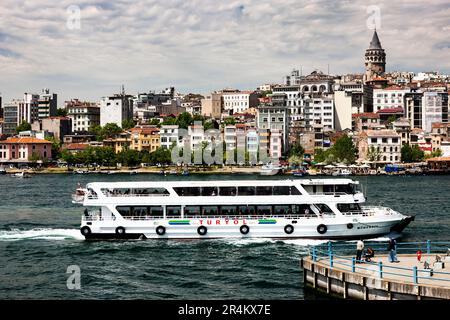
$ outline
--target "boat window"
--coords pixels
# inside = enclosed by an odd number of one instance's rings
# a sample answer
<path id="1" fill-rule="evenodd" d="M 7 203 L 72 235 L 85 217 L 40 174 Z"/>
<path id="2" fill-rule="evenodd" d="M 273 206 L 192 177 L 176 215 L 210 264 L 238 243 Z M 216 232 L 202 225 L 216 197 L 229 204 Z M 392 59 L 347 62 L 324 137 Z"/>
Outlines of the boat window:
<path id="1" fill-rule="evenodd" d="M 272 195 L 272 187 L 270 186 L 260 186 L 256 187 L 256 195 Z"/>
<path id="2" fill-rule="evenodd" d="M 148 215 L 147 210 L 148 212 L 148 207 L 133 207 L 132 215 L 135 216 L 144 216 Z"/>
<path id="3" fill-rule="evenodd" d="M 289 186 L 274 186 L 273 189 L 273 195 L 290 195 L 290 191 L 291 187 Z"/>
<path id="4" fill-rule="evenodd" d="M 235 196 L 236 194 L 236 187 L 219 187 L 219 192 L 220 196 Z"/>
<path id="5" fill-rule="evenodd" d="M 346 203 L 342 204 L 337 204 L 337 208 L 343 213 L 347 212 L 351 213 L 352 212 L 356 213 L 360 213 L 361 211 L 359 204 L 355 203 Z"/>
<path id="6" fill-rule="evenodd" d="M 174 191 L 180 196 L 200 196 L 201 194 L 201 192 L 200 187 L 173 187 Z"/>
<path id="7" fill-rule="evenodd" d="M 334 214 L 334 212 L 327 206 L 329 205 L 323 204 L 315 204 L 316 207 L 320 210 L 319 214 Z"/>
<path id="8" fill-rule="evenodd" d="M 260 215 L 271 215 L 272 213 L 272 206 L 257 206 L 257 214 Z"/>
<path id="9" fill-rule="evenodd" d="M 255 195 L 256 191 L 256 188 L 253 186 L 244 186 L 242 187 L 238 187 L 238 195 L 242 196 L 246 196 Z"/>
<path id="10" fill-rule="evenodd" d="M 221 206 L 221 215 L 237 215 L 236 206 Z"/>
<path id="11" fill-rule="evenodd" d="M 184 211 L 185 215 L 199 215 L 201 214 L 201 210 L 200 206 L 185 206 Z"/>
<path id="12" fill-rule="evenodd" d="M 291 207 L 288 205 L 275 205 L 274 208 L 274 214 L 279 215 L 284 215 L 291 214 L 292 212 Z"/>
<path id="13" fill-rule="evenodd" d="M 335 190 L 334 185 L 323 185 L 323 193 L 326 194 L 334 194 Z"/>
<path id="14" fill-rule="evenodd" d="M 239 206 L 239 214 L 242 215 L 255 215 L 256 209 L 255 211 L 255 206 Z"/>
<path id="15" fill-rule="evenodd" d="M 336 193 L 354 194 L 354 190 L 353 189 L 352 184 L 347 184 L 345 185 L 336 185 Z"/>
<path id="16" fill-rule="evenodd" d="M 204 196 L 214 196 L 218 195 L 218 188 L 216 187 L 202 187 L 201 190 L 201 195 Z"/>
<path id="17" fill-rule="evenodd" d="M 291 191 L 291 195 L 301 195 L 301 193 L 296 186 L 291 186 L 291 190 L 289 191 Z"/>
<path id="18" fill-rule="evenodd" d="M 129 196 L 133 195 L 140 196 L 165 195 L 169 195 L 169 193 L 167 189 L 163 188 L 136 188 L 132 189 L 128 188 L 102 188 L 101 191 L 104 194 L 109 197 L 122 196 Z"/>
<path id="19" fill-rule="evenodd" d="M 131 207 L 127 206 L 117 206 L 116 209 L 122 217 L 123 216 L 131 216 Z"/>
<path id="20" fill-rule="evenodd" d="M 162 217 L 163 215 L 163 207 L 161 206 L 150 206 L 149 208 L 149 212 L 151 216 L 158 216 Z"/>
<path id="21" fill-rule="evenodd" d="M 202 206 L 202 214 L 205 215 L 217 215 L 218 213 L 218 206 Z"/>
<path id="22" fill-rule="evenodd" d="M 167 206 L 166 209 L 166 216 L 171 217 L 181 216 L 181 206 Z"/>

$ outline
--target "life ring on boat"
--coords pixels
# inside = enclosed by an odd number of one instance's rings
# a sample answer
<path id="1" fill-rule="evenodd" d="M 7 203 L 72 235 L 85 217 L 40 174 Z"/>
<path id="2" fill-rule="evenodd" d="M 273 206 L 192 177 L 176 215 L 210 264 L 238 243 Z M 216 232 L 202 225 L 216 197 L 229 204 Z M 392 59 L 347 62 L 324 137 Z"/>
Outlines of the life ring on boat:
<path id="1" fill-rule="evenodd" d="M 287 234 L 292 234 L 294 231 L 294 227 L 291 225 L 289 224 L 284 227 L 284 232 Z"/>
<path id="2" fill-rule="evenodd" d="M 156 229 L 156 233 L 161 236 L 165 234 L 166 230 L 167 229 L 163 226 L 158 226 Z"/>
<path id="3" fill-rule="evenodd" d="M 125 228 L 120 226 L 115 229 L 115 233 L 118 235 L 122 235 L 125 234 Z"/>
<path id="4" fill-rule="evenodd" d="M 248 234 L 250 229 L 249 230 L 249 226 L 245 225 L 242 225 L 240 228 L 240 232 L 245 235 Z"/>
<path id="5" fill-rule="evenodd" d="M 327 231 L 327 226 L 323 224 L 320 224 L 319 226 L 318 224 L 317 231 L 320 234 L 325 234 Z"/>
<path id="6" fill-rule="evenodd" d="M 353 228 L 353 224 L 352 223 L 348 223 L 347 226 L 348 229 L 352 229 Z"/>
<path id="7" fill-rule="evenodd" d="M 85 226 L 81 228 L 80 231 L 83 236 L 87 236 L 91 234 L 91 229 L 89 227 Z"/>
<path id="8" fill-rule="evenodd" d="M 197 229 L 197 233 L 202 236 L 206 235 L 207 231 L 207 228 L 204 226 L 199 226 Z"/>

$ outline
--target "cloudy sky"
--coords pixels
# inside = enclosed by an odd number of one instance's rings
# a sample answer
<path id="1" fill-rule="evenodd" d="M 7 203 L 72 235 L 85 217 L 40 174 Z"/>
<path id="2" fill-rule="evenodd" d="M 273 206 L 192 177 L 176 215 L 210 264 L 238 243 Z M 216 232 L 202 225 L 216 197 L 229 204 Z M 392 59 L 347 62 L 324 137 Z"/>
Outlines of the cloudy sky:
<path id="1" fill-rule="evenodd" d="M 332 74 L 364 72 L 363 56 L 372 36 L 374 22 L 387 55 L 387 71 L 402 70 L 420 71 L 435 70 L 450 74 L 450 2 L 446 0 L 372 1 L 268 0 L 117 0 L 113 1 L 97 0 L 0 0 L 0 90 L 5 101 L 22 96 L 24 92 L 37 92 L 46 87 L 59 94 L 59 106 L 64 100 L 75 97 L 96 101 L 103 96 L 118 92 L 121 85 L 130 93 L 162 89 L 172 84 L 182 93 L 195 92 L 204 93 L 225 87 L 252 89 L 263 83 L 278 82 L 294 68 L 302 68 L 304 74 L 317 69 L 326 72 L 328 63 Z M 79 24 L 77 18 L 77 8 L 80 16 Z"/>

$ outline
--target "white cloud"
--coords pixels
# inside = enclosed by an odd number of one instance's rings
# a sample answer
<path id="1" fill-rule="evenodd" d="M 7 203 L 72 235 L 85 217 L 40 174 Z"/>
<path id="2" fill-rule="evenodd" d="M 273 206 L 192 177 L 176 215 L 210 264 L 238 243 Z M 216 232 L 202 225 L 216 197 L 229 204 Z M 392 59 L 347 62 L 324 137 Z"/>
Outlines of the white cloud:
<path id="1" fill-rule="evenodd" d="M 279 1 L 257 0 L 229 1 L 195 0 L 187 1 L 163 0 L 145 1 L 65 0 L 57 2 L 48 0 L 32 1 L 3 0 L 0 4 L 0 89 L 6 101 L 28 91 L 37 91 L 47 86 L 61 95 L 60 102 L 72 96 L 94 100 L 117 91 L 122 83 L 132 92 L 163 88 L 172 84 L 184 91 L 205 92 L 227 86 L 249 89 L 266 82 L 278 81 L 293 68 L 302 66 L 305 73 L 317 68 L 325 71 L 328 63 L 332 73 L 363 72 L 363 56 L 373 33 L 366 26 L 368 5 L 380 6 L 381 24 L 379 35 L 387 54 L 387 70 L 397 69 L 418 71 L 435 70 L 450 73 L 450 43 L 448 37 L 450 6 L 447 0 L 423 1 L 359 1 L 291 0 Z M 81 8 L 81 30 L 69 30 L 66 24 L 68 16 L 66 10 L 72 4 Z"/>

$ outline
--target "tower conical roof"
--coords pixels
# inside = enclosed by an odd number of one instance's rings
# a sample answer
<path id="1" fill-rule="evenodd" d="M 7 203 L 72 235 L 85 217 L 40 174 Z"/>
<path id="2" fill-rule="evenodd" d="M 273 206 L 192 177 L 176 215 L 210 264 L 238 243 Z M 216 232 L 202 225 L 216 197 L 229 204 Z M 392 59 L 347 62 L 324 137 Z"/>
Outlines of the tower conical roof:
<path id="1" fill-rule="evenodd" d="M 382 49 L 380 41 L 377 34 L 376 30 L 375 30 L 371 41 L 370 44 L 369 49 Z"/>

